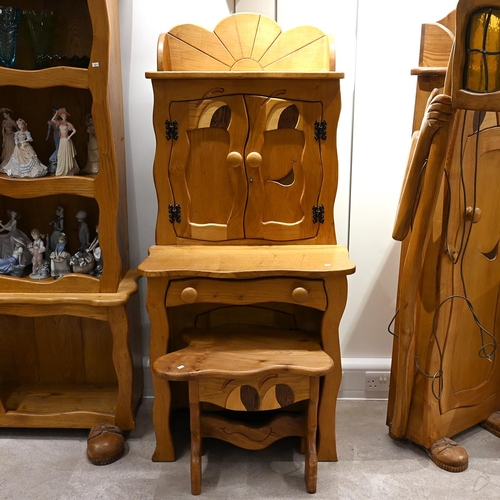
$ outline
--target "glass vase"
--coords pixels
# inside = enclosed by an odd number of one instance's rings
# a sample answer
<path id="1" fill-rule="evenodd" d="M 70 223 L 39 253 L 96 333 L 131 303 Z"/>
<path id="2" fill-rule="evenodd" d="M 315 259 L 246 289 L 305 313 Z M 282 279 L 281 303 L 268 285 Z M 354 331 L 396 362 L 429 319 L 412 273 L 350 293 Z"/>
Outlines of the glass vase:
<path id="1" fill-rule="evenodd" d="M 37 68 L 43 68 L 48 66 L 46 57 L 52 54 L 52 48 L 55 32 L 55 17 L 53 11 L 45 10 L 38 12 L 31 10 L 23 10 L 23 20 L 27 30 L 30 47 L 34 58 L 35 64 Z"/>
<path id="2" fill-rule="evenodd" d="M 13 67 L 16 57 L 17 42 L 18 36 L 20 17 L 20 9 L 18 8 L 7 6 L 0 6 L 0 64 L 7 67 Z"/>

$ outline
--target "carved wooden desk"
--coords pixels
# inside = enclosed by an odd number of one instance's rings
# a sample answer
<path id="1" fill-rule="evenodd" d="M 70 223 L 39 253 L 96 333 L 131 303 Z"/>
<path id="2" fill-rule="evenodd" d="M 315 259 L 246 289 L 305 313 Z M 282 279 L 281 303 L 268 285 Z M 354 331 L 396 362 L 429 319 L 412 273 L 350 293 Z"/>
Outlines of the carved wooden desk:
<path id="1" fill-rule="evenodd" d="M 295 310 L 298 327 L 308 329 L 319 326 L 323 348 L 334 361 L 334 370 L 325 377 L 321 392 L 318 421 L 319 425 L 318 459 L 337 461 L 335 429 L 335 409 L 342 373 L 338 329 L 347 298 L 347 276 L 355 271 L 355 267 L 348 257 L 347 249 L 339 245 L 241 246 L 192 246 L 153 246 L 150 250 L 150 255 L 139 267 L 139 272 L 148 278 L 147 306 L 151 324 L 151 336 L 150 355 L 151 364 L 168 350 L 170 334 L 175 327 L 169 317 L 174 309 L 191 307 L 201 312 L 204 305 L 241 305 L 278 303 L 287 304 Z M 168 417 L 171 406 L 171 394 L 168 382 L 153 376 L 155 396 L 153 416 L 157 442 L 153 457 L 154 461 L 174 461 L 174 450 Z"/>

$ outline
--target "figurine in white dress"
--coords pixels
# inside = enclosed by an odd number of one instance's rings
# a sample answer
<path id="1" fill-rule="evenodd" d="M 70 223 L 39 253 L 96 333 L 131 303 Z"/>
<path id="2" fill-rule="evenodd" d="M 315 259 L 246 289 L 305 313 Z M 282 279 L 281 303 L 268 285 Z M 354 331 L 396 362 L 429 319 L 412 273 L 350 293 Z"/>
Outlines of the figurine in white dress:
<path id="1" fill-rule="evenodd" d="M 0 108 L 0 112 L 3 116 L 2 127 L 2 151 L 0 157 L 0 168 L 2 168 L 9 160 L 15 148 L 14 135 L 17 130 L 16 122 L 11 117 L 12 112 L 9 108 Z"/>
<path id="2" fill-rule="evenodd" d="M 5 173 L 9 176 L 21 178 L 30 177 L 32 178 L 45 176 L 48 172 L 48 168 L 40 162 L 36 153 L 30 143 L 34 140 L 27 128 L 27 123 L 20 117 L 16 123 L 18 129 L 14 135 L 15 146 L 9 160 L 0 170 L 0 172 Z"/>
<path id="3" fill-rule="evenodd" d="M 52 119 L 52 123 L 57 123 L 59 127 L 59 133 L 60 137 L 57 158 L 57 165 L 55 173 L 56 176 L 76 175 L 79 171 L 79 167 L 76 158 L 76 150 L 71 138 L 76 133 L 76 129 L 74 127 L 67 119 L 70 115 L 65 108 L 60 108 L 54 115 Z"/>

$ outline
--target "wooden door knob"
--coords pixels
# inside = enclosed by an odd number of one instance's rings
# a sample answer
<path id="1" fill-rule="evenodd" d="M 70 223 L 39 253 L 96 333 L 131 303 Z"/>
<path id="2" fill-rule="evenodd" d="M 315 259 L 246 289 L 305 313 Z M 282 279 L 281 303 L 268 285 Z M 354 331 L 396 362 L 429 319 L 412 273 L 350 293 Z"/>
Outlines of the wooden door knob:
<path id="1" fill-rule="evenodd" d="M 235 151 L 231 151 L 227 156 L 227 161 L 229 166 L 233 167 L 237 167 L 243 164 L 243 158 L 242 156 L 239 152 Z"/>
<path id="2" fill-rule="evenodd" d="M 301 287 L 296 287 L 292 292 L 292 298 L 297 302 L 301 303 L 305 302 L 308 298 L 308 292 L 305 288 Z"/>
<path id="3" fill-rule="evenodd" d="M 262 162 L 262 156 L 257 152 L 252 152 L 247 155 L 246 159 L 247 165 L 254 168 L 259 166 Z"/>
<path id="4" fill-rule="evenodd" d="M 197 299 L 197 297 L 198 293 L 196 289 L 191 287 L 187 287 L 181 291 L 181 298 L 184 302 L 189 304 L 194 303 Z"/>

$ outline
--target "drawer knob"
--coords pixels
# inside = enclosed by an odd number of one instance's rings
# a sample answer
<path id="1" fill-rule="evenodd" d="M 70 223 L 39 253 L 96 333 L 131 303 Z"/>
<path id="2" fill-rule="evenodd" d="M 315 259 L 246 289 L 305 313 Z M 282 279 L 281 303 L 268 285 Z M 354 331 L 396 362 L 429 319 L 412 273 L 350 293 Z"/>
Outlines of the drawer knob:
<path id="1" fill-rule="evenodd" d="M 301 287 L 296 287 L 292 292 L 292 296 L 295 301 L 301 303 L 305 302 L 308 298 L 308 292 L 305 288 Z"/>
<path id="2" fill-rule="evenodd" d="M 190 304 L 193 303 L 197 300 L 197 296 L 198 294 L 196 289 L 191 287 L 186 287 L 186 288 L 182 290 L 181 295 L 182 300 L 186 303 Z"/>

